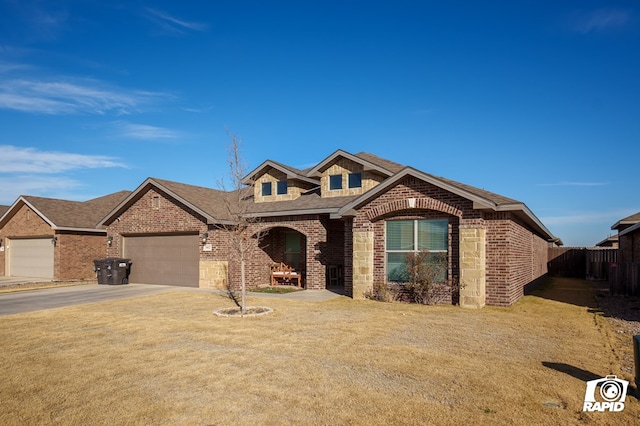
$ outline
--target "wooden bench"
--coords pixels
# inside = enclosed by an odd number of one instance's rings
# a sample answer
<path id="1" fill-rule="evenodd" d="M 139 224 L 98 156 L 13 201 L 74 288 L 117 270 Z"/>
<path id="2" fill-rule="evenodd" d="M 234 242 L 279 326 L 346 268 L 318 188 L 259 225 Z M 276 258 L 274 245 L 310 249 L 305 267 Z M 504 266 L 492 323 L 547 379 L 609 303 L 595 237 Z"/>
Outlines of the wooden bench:
<path id="1" fill-rule="evenodd" d="M 291 284 L 295 281 L 297 286 L 301 288 L 301 274 L 295 271 L 294 269 L 283 262 L 275 264 L 271 266 L 271 285 L 274 286 L 280 283 Z"/>

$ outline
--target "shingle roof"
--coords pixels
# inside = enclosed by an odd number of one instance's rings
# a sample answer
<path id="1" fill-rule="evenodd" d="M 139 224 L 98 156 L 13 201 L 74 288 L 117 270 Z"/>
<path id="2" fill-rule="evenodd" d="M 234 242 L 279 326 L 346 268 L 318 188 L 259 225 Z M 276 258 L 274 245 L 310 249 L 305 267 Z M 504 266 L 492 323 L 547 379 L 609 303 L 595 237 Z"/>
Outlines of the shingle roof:
<path id="1" fill-rule="evenodd" d="M 328 197 L 322 198 L 317 190 L 303 194 L 294 200 L 254 203 L 252 196 L 247 199 L 247 213 L 251 214 L 266 215 L 270 213 L 276 214 L 287 212 L 287 214 L 310 214 L 322 211 L 336 210 L 359 197 L 358 195 L 354 196 Z"/>
<path id="2" fill-rule="evenodd" d="M 387 170 L 393 173 L 397 173 L 405 167 L 404 165 L 379 157 L 373 154 L 364 152 L 360 152 L 354 156 L 374 164 Z"/>
<path id="3" fill-rule="evenodd" d="M 97 198 L 83 202 L 31 196 L 23 196 L 20 198 L 37 210 L 39 214 L 55 228 L 95 229 L 99 221 L 115 205 L 126 197 L 131 191 L 122 191 Z"/>
<path id="4" fill-rule="evenodd" d="M 611 229 L 617 229 L 622 225 L 633 225 L 637 223 L 640 223 L 640 212 L 634 214 L 620 220 L 613 225 L 612 225 Z"/>
<path id="5" fill-rule="evenodd" d="M 0 205 L 0 217 L 2 217 L 10 208 L 10 206 L 8 206 Z"/>
<path id="6" fill-rule="evenodd" d="M 506 205 L 511 204 L 520 203 L 520 201 L 507 197 L 482 189 L 469 185 L 445 178 L 437 176 L 431 175 L 435 178 L 463 190 L 471 193 L 480 197 L 484 198 L 493 202 L 497 205 Z"/>
<path id="7" fill-rule="evenodd" d="M 224 220 L 228 220 L 229 216 L 226 202 L 232 200 L 233 193 L 215 189 L 185 184 L 156 178 L 149 178 L 173 193 L 191 205 L 199 208 L 213 217 Z"/>

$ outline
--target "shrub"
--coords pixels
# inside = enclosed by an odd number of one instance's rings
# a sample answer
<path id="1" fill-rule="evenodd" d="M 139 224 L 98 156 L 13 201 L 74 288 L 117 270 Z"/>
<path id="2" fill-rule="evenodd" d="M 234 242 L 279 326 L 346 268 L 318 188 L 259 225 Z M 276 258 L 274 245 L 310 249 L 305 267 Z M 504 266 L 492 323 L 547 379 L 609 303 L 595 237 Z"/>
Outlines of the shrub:
<path id="1" fill-rule="evenodd" d="M 447 262 L 446 254 L 442 253 L 432 253 L 425 251 L 409 253 L 406 259 L 406 283 L 403 285 L 405 294 L 411 303 L 430 304 L 437 303 L 451 296 L 451 288 L 446 278 Z"/>

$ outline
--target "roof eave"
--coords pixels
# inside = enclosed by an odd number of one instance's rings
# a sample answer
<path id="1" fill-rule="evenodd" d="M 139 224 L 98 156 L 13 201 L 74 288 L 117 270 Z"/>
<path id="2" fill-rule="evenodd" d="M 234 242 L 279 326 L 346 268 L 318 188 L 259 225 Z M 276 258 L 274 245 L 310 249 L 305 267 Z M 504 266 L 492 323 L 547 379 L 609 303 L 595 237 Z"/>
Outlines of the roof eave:
<path id="1" fill-rule="evenodd" d="M 105 234 L 106 236 L 107 230 L 105 229 L 93 228 L 71 227 L 67 227 L 61 226 L 63 227 L 53 227 L 54 231 L 78 232 L 85 232 L 92 233 Z"/>
<path id="2" fill-rule="evenodd" d="M 337 212 L 338 208 L 317 208 L 315 209 L 301 209 L 282 211 L 261 212 L 253 213 L 245 213 L 244 216 L 253 218 L 264 217 L 275 217 L 282 216 L 301 215 L 305 215 L 328 214 L 333 215 Z"/>
<path id="3" fill-rule="evenodd" d="M 319 177 L 321 174 L 320 170 L 332 161 L 338 156 L 342 156 L 363 166 L 365 171 L 374 171 L 378 172 L 387 176 L 392 176 L 394 173 L 382 167 L 342 150 L 337 150 L 326 158 L 313 168 L 307 172 L 307 176 L 312 176 Z"/>
<path id="4" fill-rule="evenodd" d="M 97 227 L 106 226 L 115 220 L 118 215 L 122 214 L 145 189 L 149 185 L 155 186 L 161 190 L 204 217 L 208 223 L 221 223 L 221 221 L 177 194 L 152 178 L 147 178 L 140 186 L 127 197 L 96 225 Z"/>
<path id="5" fill-rule="evenodd" d="M 637 223 L 629 227 L 618 233 L 619 236 L 623 236 L 627 234 L 635 231 L 639 229 L 640 229 L 640 222 Z"/>

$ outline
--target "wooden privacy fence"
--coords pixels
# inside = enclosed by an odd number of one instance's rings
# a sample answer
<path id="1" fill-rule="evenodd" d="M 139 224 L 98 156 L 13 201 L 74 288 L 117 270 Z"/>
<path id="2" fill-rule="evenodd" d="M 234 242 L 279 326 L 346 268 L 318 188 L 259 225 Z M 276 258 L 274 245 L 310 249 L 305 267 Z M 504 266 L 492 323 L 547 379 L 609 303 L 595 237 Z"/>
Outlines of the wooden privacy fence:
<path id="1" fill-rule="evenodd" d="M 549 276 L 581 278 L 592 280 L 605 280 L 609 282 L 611 294 L 640 296 L 640 262 L 628 263 L 617 263 L 617 256 L 618 250 L 613 248 L 558 247 L 549 248 L 548 257 L 548 272 Z"/>
<path id="2" fill-rule="evenodd" d="M 639 283 L 640 277 L 640 262 L 629 262 L 627 263 L 615 263 L 611 265 L 609 273 L 609 281 L 611 294 L 640 296 L 640 287 Z"/>
<path id="3" fill-rule="evenodd" d="M 549 248 L 548 257 L 548 275 L 553 276 L 570 277 L 597 280 L 608 280 L 610 265 L 617 262 L 617 249 L 609 248 L 564 247 Z"/>

